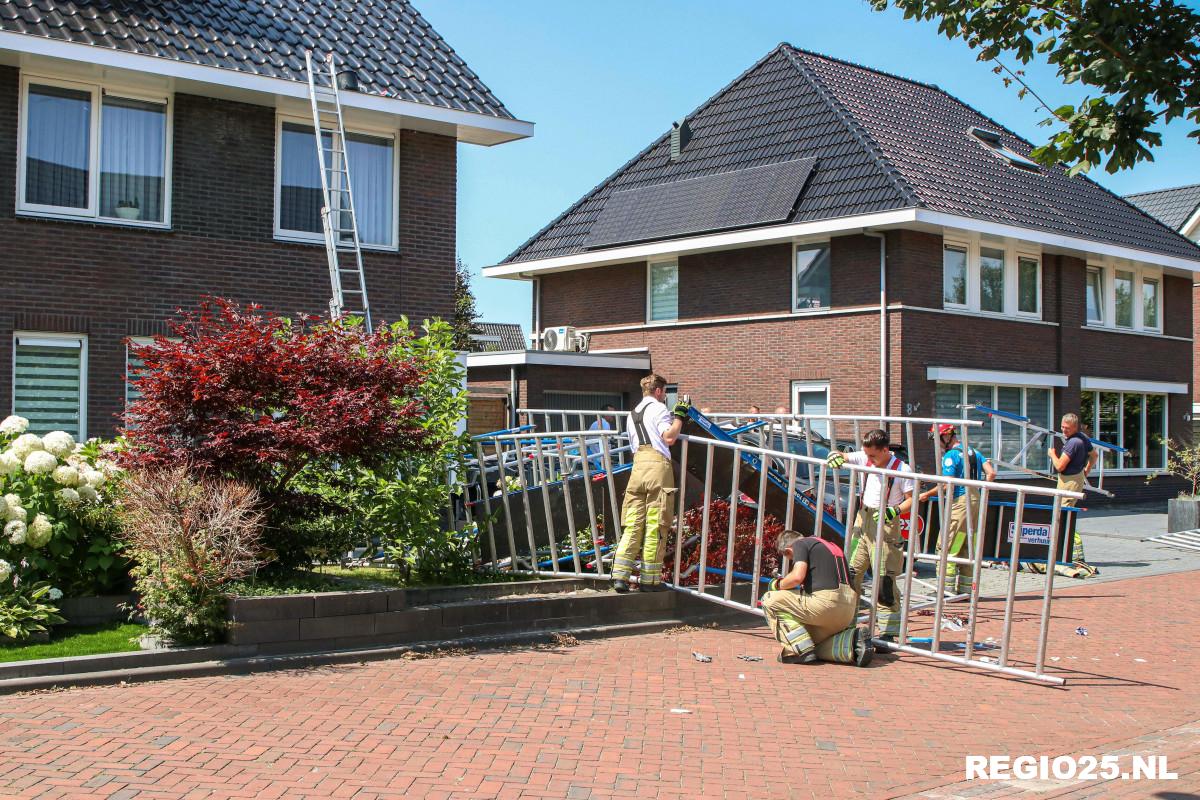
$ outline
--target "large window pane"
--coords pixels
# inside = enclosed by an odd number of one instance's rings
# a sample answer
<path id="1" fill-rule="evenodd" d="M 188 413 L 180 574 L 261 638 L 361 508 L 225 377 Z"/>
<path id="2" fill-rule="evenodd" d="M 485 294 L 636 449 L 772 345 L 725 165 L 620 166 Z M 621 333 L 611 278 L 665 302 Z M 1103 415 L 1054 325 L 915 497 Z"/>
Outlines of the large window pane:
<path id="1" fill-rule="evenodd" d="M 82 398 L 82 343 L 78 340 L 64 340 L 63 344 L 41 340 L 18 340 L 15 350 L 13 412 L 30 420 L 30 432 L 42 434 L 55 430 L 64 430 L 78 439 L 82 438 L 81 422 Z"/>
<path id="2" fill-rule="evenodd" d="M 1032 424 L 1047 429 L 1052 427 L 1051 390 L 1042 388 L 1029 388 L 1025 390 L 1026 398 L 1025 416 L 1030 419 Z M 1026 467 L 1034 470 L 1045 471 L 1049 469 L 1049 461 L 1045 451 L 1044 440 L 1040 440 L 1037 446 L 1032 446 L 1026 451 L 1025 460 Z"/>
<path id="3" fill-rule="evenodd" d="M 28 92 L 27 115 L 25 198 L 26 203 L 66 208 L 87 209 L 89 205 L 88 177 L 91 141 L 91 93 L 84 91 L 32 84 Z"/>
<path id="4" fill-rule="evenodd" d="M 795 310 L 803 310 L 829 307 L 831 303 L 831 272 L 829 250 L 828 246 L 823 246 L 800 248 L 796 249 L 795 279 Z"/>
<path id="5" fill-rule="evenodd" d="M 1120 445 L 1120 433 L 1119 429 L 1122 410 L 1121 403 L 1121 397 L 1119 393 L 1102 392 L 1099 396 L 1098 419 L 1098 427 L 1094 436 L 1102 441 Z M 1117 466 L 1114 452 L 1106 449 L 1101 450 L 1105 468 L 1111 468 Z"/>
<path id="6" fill-rule="evenodd" d="M 348 133 L 346 144 L 361 243 L 388 246 L 393 245 L 394 217 L 393 195 L 394 153 L 392 139 Z M 320 213 L 323 203 L 320 172 L 311 126 L 287 122 L 282 125 L 280 147 L 280 226 L 281 230 L 314 233 L 323 233 Z M 326 135 L 323 140 L 327 165 L 332 163 L 333 156 L 331 139 Z M 348 209 L 338 222 L 338 227 L 349 228 Z"/>
<path id="7" fill-rule="evenodd" d="M 1086 297 L 1087 315 L 1087 322 L 1098 324 L 1103 323 L 1104 296 L 1103 275 L 1102 270 L 1089 268 L 1087 272 Z"/>
<path id="8" fill-rule="evenodd" d="M 1024 313 L 1037 313 L 1039 309 L 1040 277 L 1039 262 L 1035 259 L 1021 257 L 1018 261 L 1018 311 Z"/>
<path id="9" fill-rule="evenodd" d="M 1085 391 L 1081 393 L 1081 405 L 1079 413 L 1081 421 L 1081 429 L 1087 435 L 1096 437 L 1096 410 L 1097 394 L 1094 392 Z"/>
<path id="10" fill-rule="evenodd" d="M 1118 270 L 1115 274 L 1114 286 L 1115 292 L 1115 325 L 1122 327 L 1133 327 L 1133 272 Z"/>
<path id="11" fill-rule="evenodd" d="M 160 222 L 164 220 L 166 132 L 166 105 L 109 96 L 104 98 L 102 106 L 101 140 L 100 216 Z"/>
<path id="12" fill-rule="evenodd" d="M 967 253 L 965 249 L 946 246 L 943 252 L 943 294 L 944 304 L 964 306 L 967 304 Z"/>
<path id="13" fill-rule="evenodd" d="M 1141 451 L 1144 443 L 1143 438 L 1144 433 L 1142 423 L 1143 394 L 1124 394 L 1123 399 L 1123 433 L 1121 445 L 1129 451 L 1122 456 L 1122 464 L 1123 468 L 1137 469 L 1142 467 Z"/>
<path id="14" fill-rule="evenodd" d="M 980 249 L 980 308 L 985 311 L 998 312 L 1004 312 L 1004 250 L 985 248 Z"/>
<path id="15" fill-rule="evenodd" d="M 963 384 L 939 383 L 936 390 L 935 413 L 936 418 L 944 419 L 963 418 L 963 412 L 959 407 L 963 402 Z"/>
<path id="16" fill-rule="evenodd" d="M 280 150 L 280 228 L 284 230 L 317 233 L 323 232 L 320 214 L 323 203 L 319 165 L 314 143 L 314 136 L 312 127 L 285 122 L 282 127 Z"/>
<path id="17" fill-rule="evenodd" d="M 1147 453 L 1145 467 L 1151 469 L 1162 469 L 1165 465 L 1165 446 L 1167 433 L 1165 425 L 1165 415 L 1166 399 L 1165 395 L 1147 395 L 1145 401 L 1146 411 Z"/>
<path id="18" fill-rule="evenodd" d="M 1159 328 L 1159 282 L 1155 279 L 1144 278 L 1143 283 L 1143 327 L 1154 329 Z"/>
<path id="19" fill-rule="evenodd" d="M 676 263 L 672 262 L 650 264 L 650 297 L 649 321 L 656 321 L 675 320 L 678 316 L 678 268 Z"/>
<path id="20" fill-rule="evenodd" d="M 366 244 L 389 245 L 393 238 L 393 148 L 391 139 L 347 133 L 347 144 L 354 203 L 358 218 L 360 240 Z"/>
<path id="21" fill-rule="evenodd" d="M 995 457 L 1011 463 L 1017 463 L 1017 454 L 1020 450 L 1024 440 L 1020 426 L 1006 422 L 999 425 L 1000 435 L 1000 446 Z M 996 390 L 996 401 L 998 410 L 1022 416 L 1023 389 L 1017 387 L 999 386 Z"/>
<path id="22" fill-rule="evenodd" d="M 991 417 L 979 411 L 973 409 L 967 412 L 967 420 L 978 420 L 983 424 L 979 427 L 972 427 L 968 434 L 968 445 L 977 449 L 989 458 L 995 456 L 994 435 L 994 422 Z M 967 404 L 994 408 L 993 386 L 967 385 Z"/>

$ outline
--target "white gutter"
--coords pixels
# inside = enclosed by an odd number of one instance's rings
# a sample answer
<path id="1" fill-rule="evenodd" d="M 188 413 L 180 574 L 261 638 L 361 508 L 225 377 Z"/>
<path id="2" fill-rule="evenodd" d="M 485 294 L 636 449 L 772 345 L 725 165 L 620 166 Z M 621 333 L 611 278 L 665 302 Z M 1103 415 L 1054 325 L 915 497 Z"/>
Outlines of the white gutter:
<path id="1" fill-rule="evenodd" d="M 99 46 L 56 40 L 34 35 L 0 31 L 0 49 L 26 54 L 152 74 L 165 77 L 295 99 L 308 103 L 307 83 L 176 60 L 164 57 L 127 52 Z M 340 96 L 343 107 L 452 125 L 459 129 L 458 140 L 470 143 L 493 145 L 533 136 L 534 123 L 357 92 L 345 91 Z"/>
<path id="2" fill-rule="evenodd" d="M 650 369 L 650 359 L 648 354 L 596 354 L 565 351 L 561 352 L 541 350 L 525 350 L 521 351 L 509 351 L 469 353 L 467 357 L 468 367 L 559 366 L 626 369 Z"/>
<path id="3" fill-rule="evenodd" d="M 1080 390 L 1139 392 L 1169 394 L 1185 394 L 1189 393 L 1188 383 L 1137 380 L 1084 376 L 1080 380 Z"/>
<path id="4" fill-rule="evenodd" d="M 1060 388 L 1068 386 L 1068 376 L 1059 374 L 1040 373 L 929 366 L 927 370 L 927 380 L 932 382 L 973 383 L 993 384 L 1049 388 Z"/>
<path id="5" fill-rule="evenodd" d="M 1023 227 L 996 223 L 917 208 L 909 208 L 894 211 L 756 228 L 666 240 L 486 267 L 482 270 L 485 277 L 525 279 L 541 274 L 646 260 L 653 257 L 672 255 L 676 256 L 702 252 L 793 241 L 800 238 L 825 236 L 870 228 L 878 229 L 917 225 L 977 232 L 1040 244 L 1047 247 L 1096 255 L 1104 255 L 1191 272 L 1200 272 L 1200 247 L 1195 258 L 1184 258 Z"/>

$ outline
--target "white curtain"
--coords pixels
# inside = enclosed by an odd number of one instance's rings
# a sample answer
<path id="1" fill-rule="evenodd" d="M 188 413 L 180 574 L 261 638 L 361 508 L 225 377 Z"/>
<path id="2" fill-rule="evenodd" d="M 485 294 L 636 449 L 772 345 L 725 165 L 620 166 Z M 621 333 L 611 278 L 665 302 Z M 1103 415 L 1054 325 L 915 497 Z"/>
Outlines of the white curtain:
<path id="1" fill-rule="evenodd" d="M 26 202 L 56 207 L 84 209 L 88 208 L 88 176 L 90 149 L 91 96 L 88 92 L 43 85 L 30 85 L 27 106 L 26 175 Z"/>
<path id="2" fill-rule="evenodd" d="M 355 207 L 358 218 L 360 240 L 364 243 L 386 245 L 392 244 L 393 220 L 392 195 L 393 159 L 392 140 L 356 134 L 347 134 L 347 147 Z"/>
<path id="3" fill-rule="evenodd" d="M 117 207 L 134 207 L 133 219 L 162 222 L 164 217 L 166 105 L 115 97 L 106 97 L 102 103 L 101 149 L 100 217 L 118 217 Z"/>

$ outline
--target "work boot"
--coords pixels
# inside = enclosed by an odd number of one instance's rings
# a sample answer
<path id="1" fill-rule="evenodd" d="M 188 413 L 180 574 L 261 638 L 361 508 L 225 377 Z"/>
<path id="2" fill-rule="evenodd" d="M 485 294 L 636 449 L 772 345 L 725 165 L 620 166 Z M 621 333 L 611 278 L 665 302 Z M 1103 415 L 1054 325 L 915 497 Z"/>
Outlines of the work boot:
<path id="1" fill-rule="evenodd" d="M 630 587 L 627 581 L 618 579 L 617 579 L 612 582 L 613 591 L 623 594 L 630 592 Z"/>
<path id="2" fill-rule="evenodd" d="M 871 639 L 869 632 L 864 628 L 856 628 L 854 638 L 854 662 L 857 667 L 864 667 L 868 666 L 872 659 L 875 651 Z"/>
<path id="3" fill-rule="evenodd" d="M 661 583 L 639 583 L 639 590 L 642 592 L 659 592 L 666 591 L 668 588 Z"/>
<path id="4" fill-rule="evenodd" d="M 817 663 L 816 653 L 811 651 L 803 655 L 799 655 L 787 650 L 780 652 L 777 657 L 778 663 L 789 664 L 808 664 Z"/>

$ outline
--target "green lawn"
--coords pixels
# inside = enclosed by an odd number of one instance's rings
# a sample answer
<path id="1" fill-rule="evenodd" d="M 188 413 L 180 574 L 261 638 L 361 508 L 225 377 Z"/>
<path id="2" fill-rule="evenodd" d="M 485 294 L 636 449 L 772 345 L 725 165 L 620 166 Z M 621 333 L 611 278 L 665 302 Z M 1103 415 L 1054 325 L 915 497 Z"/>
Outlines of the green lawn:
<path id="1" fill-rule="evenodd" d="M 148 630 L 143 626 L 116 622 L 100 626 L 78 627 L 56 627 L 51 634 L 51 640 L 47 643 L 17 644 L 0 646 L 0 662 L 6 662 L 135 651 L 140 649 L 137 639 Z"/>

